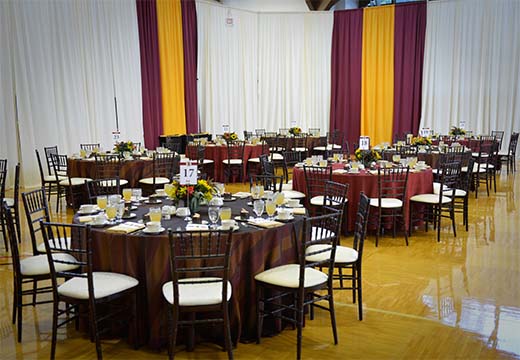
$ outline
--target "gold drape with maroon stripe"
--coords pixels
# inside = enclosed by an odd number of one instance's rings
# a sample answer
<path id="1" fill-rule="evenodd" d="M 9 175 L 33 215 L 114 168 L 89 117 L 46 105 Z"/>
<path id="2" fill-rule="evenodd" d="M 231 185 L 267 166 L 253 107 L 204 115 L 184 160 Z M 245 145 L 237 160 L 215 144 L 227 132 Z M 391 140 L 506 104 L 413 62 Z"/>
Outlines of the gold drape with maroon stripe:
<path id="1" fill-rule="evenodd" d="M 395 5 L 364 9 L 363 28 L 362 71 L 361 133 L 361 135 L 370 136 L 372 145 L 392 141 L 394 94 L 394 25 Z"/>
<path id="2" fill-rule="evenodd" d="M 181 4 L 179 0 L 156 0 L 157 14 L 160 62 L 163 118 L 163 130 L 164 134 L 182 134 L 186 133 L 186 124 L 184 96 L 184 59 Z"/>

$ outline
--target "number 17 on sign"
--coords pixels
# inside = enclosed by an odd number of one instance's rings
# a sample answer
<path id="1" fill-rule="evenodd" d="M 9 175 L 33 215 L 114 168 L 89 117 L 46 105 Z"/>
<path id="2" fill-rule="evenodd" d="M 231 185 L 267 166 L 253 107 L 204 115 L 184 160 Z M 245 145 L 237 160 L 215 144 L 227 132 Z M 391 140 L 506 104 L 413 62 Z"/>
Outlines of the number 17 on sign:
<path id="1" fill-rule="evenodd" d="M 181 165 L 180 168 L 180 181 L 179 181 L 181 185 L 196 185 L 197 183 L 197 166 L 195 165 Z"/>

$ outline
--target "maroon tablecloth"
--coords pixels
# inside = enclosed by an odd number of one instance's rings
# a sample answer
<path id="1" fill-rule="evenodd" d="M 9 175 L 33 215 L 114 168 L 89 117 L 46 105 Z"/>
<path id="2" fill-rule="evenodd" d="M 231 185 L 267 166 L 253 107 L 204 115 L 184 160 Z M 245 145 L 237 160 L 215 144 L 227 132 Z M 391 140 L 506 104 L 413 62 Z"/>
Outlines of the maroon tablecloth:
<path id="1" fill-rule="evenodd" d="M 353 231 L 355 222 L 355 216 L 359 200 L 361 190 L 369 197 L 378 197 L 377 182 L 378 176 L 364 171 L 357 174 L 332 174 L 332 180 L 337 182 L 349 184 L 348 203 L 348 217 L 347 221 L 343 221 L 342 229 L 344 233 L 347 231 Z M 433 175 L 431 169 L 417 172 L 410 170 L 408 180 L 404 206 L 406 228 L 408 229 L 408 220 L 409 198 L 417 194 L 424 193 L 431 193 L 433 190 Z M 303 168 L 295 167 L 293 171 L 293 189 L 306 193 L 307 191 Z M 335 164 L 332 168 L 343 168 L 342 164 Z"/>
<path id="2" fill-rule="evenodd" d="M 167 232 L 157 235 L 148 235 L 141 232 L 127 235 L 107 232 L 105 228 L 99 229 L 93 228 L 94 270 L 101 271 L 113 271 L 133 276 L 139 280 L 138 301 L 138 339 L 152 348 L 157 349 L 167 344 L 168 328 L 167 304 L 162 295 L 162 285 L 171 279 L 169 261 L 169 246 Z M 233 234 L 232 244 L 230 281 L 233 287 L 231 318 L 232 338 L 236 341 L 253 341 L 256 337 L 256 297 L 254 275 L 264 270 L 280 265 L 296 261 L 297 256 L 292 236 L 293 229 L 300 231 L 304 218 L 298 215 L 294 221 L 277 228 L 267 229 L 240 226 L 240 230 Z M 186 223 L 179 216 L 171 219 L 162 221 L 164 228 L 183 229 Z M 242 207 L 252 210 L 246 203 L 248 199 L 225 203 L 232 207 L 233 216 L 238 215 Z M 267 332 L 276 332 L 280 330 L 279 325 L 268 321 L 263 325 Z M 134 220 L 139 219 L 147 212 L 149 206 L 143 205 L 136 210 L 137 216 Z M 223 336 L 219 326 L 209 330 L 214 332 L 210 336 L 219 338 Z M 207 218 L 207 207 L 202 207 L 200 212 L 203 218 Z"/>
<path id="3" fill-rule="evenodd" d="M 127 160 L 123 161 L 120 171 L 120 179 L 126 179 L 129 183 L 128 187 L 138 187 L 138 181 L 143 178 L 152 176 L 153 170 L 153 163 L 152 159 L 146 160 L 137 159 L 139 160 Z M 94 159 L 76 159 L 68 158 L 68 172 L 71 177 L 86 177 L 94 179 L 96 178 L 96 164 Z"/>
<path id="4" fill-rule="evenodd" d="M 214 176 L 216 181 L 221 182 L 225 182 L 223 160 L 227 158 L 227 145 L 220 145 L 208 144 L 205 148 L 205 158 L 208 159 L 214 160 L 215 164 Z M 247 164 L 249 159 L 252 158 L 259 157 L 262 153 L 262 145 L 260 144 L 254 145 L 250 144 L 246 144 L 244 150 L 243 169 L 244 179 L 248 178 L 247 177 Z"/>

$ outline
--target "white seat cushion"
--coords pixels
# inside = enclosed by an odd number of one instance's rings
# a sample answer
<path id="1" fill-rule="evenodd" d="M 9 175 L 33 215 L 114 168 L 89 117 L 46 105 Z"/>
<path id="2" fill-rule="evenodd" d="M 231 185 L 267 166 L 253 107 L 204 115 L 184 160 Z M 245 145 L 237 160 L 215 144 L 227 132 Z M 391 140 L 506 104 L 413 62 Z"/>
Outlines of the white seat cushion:
<path id="1" fill-rule="evenodd" d="M 99 182 L 99 184 L 101 187 L 105 187 L 116 186 L 116 180 L 114 179 L 106 179 L 108 180 L 103 180 Z M 128 184 L 128 181 L 125 179 L 120 179 L 119 183 L 121 187 Z"/>
<path id="2" fill-rule="evenodd" d="M 21 272 L 23 275 L 32 276 L 50 274 L 50 270 L 47 255 L 39 255 L 35 256 L 32 256 L 21 260 L 20 263 Z M 78 265 L 68 264 L 55 263 L 55 267 L 56 271 L 70 271 L 78 268 Z M 52 255 L 54 259 L 72 262 L 76 262 L 76 260 L 73 256 L 69 254 L 59 253 L 55 253 Z"/>
<path id="3" fill-rule="evenodd" d="M 254 157 L 256 158 L 252 158 L 248 159 L 248 162 L 257 163 L 261 162 L 260 161 L 259 157 Z"/>
<path id="4" fill-rule="evenodd" d="M 292 180 L 291 180 L 287 183 L 282 184 L 282 192 L 285 191 L 292 191 L 293 189 L 292 184 Z"/>
<path id="5" fill-rule="evenodd" d="M 337 246 L 336 249 L 335 259 L 335 263 L 352 263 L 358 260 L 358 252 L 350 247 L 341 246 Z M 318 254 L 308 255 L 307 254 L 311 254 L 314 252 L 321 251 L 331 247 L 330 245 L 322 244 L 315 245 L 311 245 L 306 249 L 306 260 L 310 262 L 324 261 L 330 258 L 330 250 L 319 253 Z"/>
<path id="6" fill-rule="evenodd" d="M 456 189 L 455 192 L 455 196 L 458 197 L 465 197 L 467 192 L 461 189 Z M 438 195 L 440 192 L 440 183 L 436 182 L 434 182 L 433 185 L 433 192 Z M 448 187 L 444 186 L 444 191 L 443 195 L 448 196 L 452 196 L 452 190 L 446 190 L 447 188 Z"/>
<path id="7" fill-rule="evenodd" d="M 243 160 L 241 159 L 225 159 L 221 161 L 225 164 L 232 165 L 239 165 L 243 163 Z"/>
<path id="8" fill-rule="evenodd" d="M 168 178 L 162 177 L 156 177 L 155 180 L 155 184 L 165 184 L 170 183 L 170 180 Z M 154 178 L 152 177 L 148 177 L 150 178 L 144 178 L 139 180 L 139 182 L 144 184 L 151 185 L 154 183 Z"/>
<path id="9" fill-rule="evenodd" d="M 279 153 L 273 153 L 272 156 L 272 160 L 276 161 L 280 161 L 284 159 L 283 155 Z"/>
<path id="10" fill-rule="evenodd" d="M 381 201 L 381 208 L 401 208 L 403 205 L 402 201 L 398 199 L 394 198 L 382 198 Z M 379 207 L 379 202 L 378 198 L 370 198 L 370 206 L 375 207 Z"/>
<path id="11" fill-rule="evenodd" d="M 300 152 L 304 152 L 308 151 L 308 149 L 304 147 L 297 147 L 292 149 L 294 150 L 292 151 Z"/>
<path id="12" fill-rule="evenodd" d="M 306 195 L 303 193 L 298 191 L 292 190 L 282 190 L 282 194 L 283 193 L 285 198 L 290 199 L 300 199 L 305 198 Z"/>
<path id="13" fill-rule="evenodd" d="M 315 196 L 309 200 L 311 205 L 319 206 L 323 206 L 325 198 L 323 195 L 318 195 L 320 196 Z M 329 200 L 329 203 L 325 205 L 331 206 L 340 205 L 335 202 L 333 202 Z M 348 202 L 348 199 L 341 199 L 340 202 Z"/>
<path id="14" fill-rule="evenodd" d="M 502 157 L 509 156 L 509 152 L 507 151 L 499 151 L 498 154 L 498 156 Z"/>
<path id="15" fill-rule="evenodd" d="M 218 282 L 212 282 L 208 283 L 202 281 L 215 280 L 221 280 L 221 278 L 213 277 L 204 277 L 200 278 L 188 278 L 179 280 L 179 306 L 199 306 L 220 304 L 222 300 L 222 281 Z M 174 301 L 173 296 L 173 282 L 170 281 L 164 284 L 162 288 L 163 295 L 167 301 L 172 305 Z M 232 291 L 232 285 L 228 280 L 227 293 L 227 300 L 231 299 Z M 200 284 L 180 284 L 187 281 L 200 281 Z"/>
<path id="16" fill-rule="evenodd" d="M 138 285 L 138 280 L 127 275 L 111 272 L 93 272 L 94 296 L 97 300 L 132 288 Z M 58 293 L 61 295 L 84 300 L 89 298 L 88 289 L 87 278 L 81 278 L 77 277 L 68 280 L 58 287 Z"/>
<path id="17" fill-rule="evenodd" d="M 64 239 L 60 239 L 60 244 L 55 245 L 54 243 L 54 239 L 49 239 L 49 244 L 51 248 L 62 249 L 70 249 L 71 243 L 71 239 L 72 238 L 68 237 Z M 45 245 L 42 241 L 37 247 L 37 251 L 42 253 L 46 253 Z"/>
<path id="18" fill-rule="evenodd" d="M 292 288 L 299 288 L 299 278 L 300 264 L 288 264 L 269 269 L 256 275 L 255 276 L 255 280 L 274 285 Z M 325 283 L 328 278 L 326 274 L 318 270 L 311 268 L 305 268 L 305 276 L 304 287 L 311 287 Z"/>
<path id="19" fill-rule="evenodd" d="M 214 162 L 214 160 L 208 159 L 203 159 L 203 164 L 213 164 Z"/>
<path id="20" fill-rule="evenodd" d="M 8 207 L 13 207 L 14 205 L 14 199 L 12 198 L 4 198 L 5 205 L 6 203 Z"/>
<path id="21" fill-rule="evenodd" d="M 74 178 L 70 178 L 70 184 L 71 186 L 75 186 L 84 185 L 85 181 L 92 181 L 92 179 L 91 178 L 73 177 Z M 69 186 L 69 179 L 65 179 L 63 180 L 62 180 L 58 183 L 62 186 Z"/>
<path id="22" fill-rule="evenodd" d="M 44 175 L 44 181 L 47 182 L 56 182 L 56 176 L 54 175 Z M 67 179 L 67 177 L 65 176 L 58 176 L 58 179 L 59 181 Z"/>
<path id="23" fill-rule="evenodd" d="M 479 155 L 479 153 L 477 152 L 473 152 L 472 155 L 472 157 L 478 157 Z M 480 157 L 484 158 L 488 157 L 488 154 L 484 153 L 480 155 L 482 156 Z"/>
<path id="24" fill-rule="evenodd" d="M 410 198 L 411 201 L 419 202 L 423 203 L 432 204 L 439 204 L 439 194 L 418 194 L 420 195 L 415 195 Z M 451 202 L 451 198 L 444 196 L 443 195 L 441 201 L 443 204 Z"/>

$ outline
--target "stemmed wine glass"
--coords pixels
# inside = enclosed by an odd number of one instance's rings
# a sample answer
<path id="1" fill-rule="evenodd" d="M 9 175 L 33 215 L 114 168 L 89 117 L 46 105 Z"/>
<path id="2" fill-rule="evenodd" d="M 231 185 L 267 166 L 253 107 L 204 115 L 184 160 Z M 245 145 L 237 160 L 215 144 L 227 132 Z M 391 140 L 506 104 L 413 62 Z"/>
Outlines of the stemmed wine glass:
<path id="1" fill-rule="evenodd" d="M 208 216 L 211 223 L 210 228 L 212 229 L 216 228 L 216 223 L 218 222 L 219 218 L 219 207 L 214 206 L 210 206 L 209 208 L 208 206 Z"/>
<path id="2" fill-rule="evenodd" d="M 260 218 L 264 210 L 264 208 L 265 204 L 263 200 L 255 200 L 253 204 L 254 211 L 258 218 Z"/>
<path id="3" fill-rule="evenodd" d="M 267 200 L 265 204 L 265 209 L 269 218 L 269 220 L 273 220 L 273 216 L 276 211 L 276 205 L 275 201 L 271 200 Z"/>

